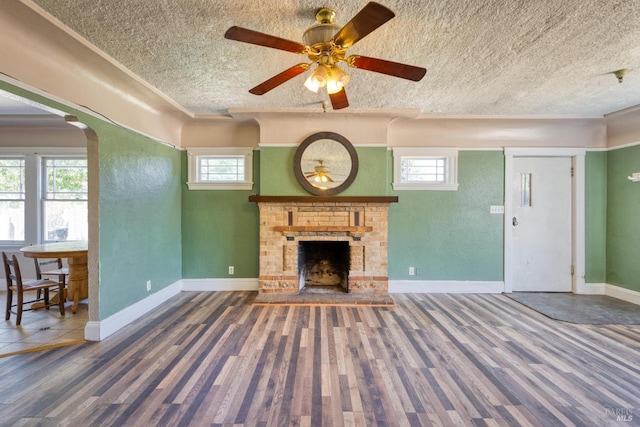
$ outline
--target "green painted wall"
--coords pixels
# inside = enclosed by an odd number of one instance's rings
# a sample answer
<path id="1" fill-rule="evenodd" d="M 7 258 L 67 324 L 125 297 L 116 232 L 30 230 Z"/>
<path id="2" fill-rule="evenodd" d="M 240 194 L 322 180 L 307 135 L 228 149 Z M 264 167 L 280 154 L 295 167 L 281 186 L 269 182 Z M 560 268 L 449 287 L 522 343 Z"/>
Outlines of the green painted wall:
<path id="1" fill-rule="evenodd" d="M 442 191 L 391 191 L 390 187 L 392 172 L 392 153 L 385 148 L 357 148 L 360 164 L 359 174 L 353 185 L 340 195 L 399 195 L 399 203 L 391 205 L 389 221 L 389 279 L 501 281 L 503 276 L 503 216 L 489 214 L 490 205 L 503 205 L 504 183 L 504 155 L 498 151 L 462 151 L 459 157 L 459 190 L 454 192 Z M 251 192 L 233 191 L 193 191 L 183 190 L 183 277 L 188 278 L 213 278 L 228 277 L 228 265 L 235 265 L 237 277 L 258 277 L 258 264 L 259 214 L 256 206 L 246 201 Z M 295 147 L 270 147 L 261 149 L 253 164 L 260 164 L 260 172 L 253 175 L 260 177 L 260 195 L 308 195 L 297 183 L 292 167 Z M 408 266 L 417 267 L 417 276 L 408 276 Z M 186 169 L 186 156 L 182 163 Z"/>
<path id="2" fill-rule="evenodd" d="M 259 211 L 256 203 L 247 201 L 250 195 L 258 192 L 259 185 L 255 183 L 253 191 L 199 190 L 190 190 L 183 184 L 182 202 L 183 206 L 182 223 L 183 253 L 183 265 L 182 269 L 184 278 L 257 278 L 259 274 Z M 259 177 L 261 153 L 254 151 L 254 178 Z M 183 174 L 181 182 L 187 183 L 187 157 L 185 152 L 183 156 Z M 235 273 L 232 277 L 228 273 L 228 266 L 234 266 Z"/>
<path id="3" fill-rule="evenodd" d="M 626 177 L 635 172 L 640 172 L 640 146 L 611 150 L 607 156 L 607 180 L 606 277 L 607 283 L 640 292 L 640 224 L 638 220 L 640 209 L 640 183 L 633 183 Z"/>
<path id="4" fill-rule="evenodd" d="M 143 136 L 0 81 L 0 88 L 10 92 L 72 114 L 96 132 L 98 139 L 100 234 L 100 249 L 99 272 L 100 279 L 99 320 L 104 319 L 146 297 L 150 294 L 146 289 L 146 281 L 151 280 L 153 293 L 181 279 L 181 205 L 180 152 Z M 90 169 L 89 174 L 97 172 Z M 89 198 L 97 196 L 90 193 Z"/>
<path id="5" fill-rule="evenodd" d="M 261 156 L 260 193 L 264 195 L 294 195 L 301 196 L 310 195 L 297 181 L 294 173 L 293 164 L 296 147 L 265 147 L 260 150 Z M 389 185 L 387 158 L 387 148 L 365 147 L 356 148 L 359 161 L 359 172 L 353 184 L 338 196 L 370 195 L 388 195 Z"/>
<path id="6" fill-rule="evenodd" d="M 458 162 L 459 191 L 393 191 L 399 198 L 399 203 L 391 206 L 389 221 L 389 279 L 396 280 L 503 281 L 503 215 L 489 213 L 490 205 L 503 205 L 504 195 L 504 157 L 502 151 L 460 151 Z M 409 266 L 416 267 L 416 276 L 408 276 Z"/>
<path id="7" fill-rule="evenodd" d="M 94 121 L 89 124 L 97 131 L 100 142 L 100 317 L 105 318 L 148 296 L 146 281 L 151 280 L 152 291 L 157 291 L 181 279 L 182 274 L 181 205 L 181 157 L 179 151 L 123 129 Z"/>
<path id="8" fill-rule="evenodd" d="M 605 283 L 606 279 L 606 216 L 607 152 L 587 152 L 585 163 L 586 174 L 585 181 L 585 268 L 585 283 Z"/>
<path id="9" fill-rule="evenodd" d="M 259 274 L 259 211 L 256 203 L 249 202 L 248 198 L 251 194 L 274 195 L 310 195 L 298 184 L 293 171 L 293 160 L 296 147 L 266 147 L 254 152 L 254 179 L 256 183 L 252 191 L 198 190 L 189 190 L 183 185 L 182 201 L 183 205 L 182 222 L 183 256 L 182 274 L 184 278 L 256 278 Z M 360 148 L 358 152 L 361 171 L 352 186 L 340 195 L 384 195 L 387 190 L 387 148 Z M 182 161 L 183 167 L 182 183 L 187 181 L 187 159 L 185 154 Z M 230 276 L 227 269 L 232 264 L 235 268 L 235 274 Z"/>
<path id="10" fill-rule="evenodd" d="M 391 191 L 392 153 L 387 148 L 357 147 L 360 164 L 359 173 L 353 185 L 339 195 L 399 195 L 399 203 L 391 205 L 389 221 L 389 279 L 501 281 L 503 276 L 503 216 L 489 214 L 489 205 L 503 205 L 504 183 L 504 155 L 498 151 L 461 151 L 459 158 L 459 190 L 454 192 L 444 191 Z M 297 183 L 292 167 L 295 147 L 272 147 L 261 149 L 260 193 L 264 195 L 308 195 Z M 418 270 L 416 276 L 408 276 L 408 266 L 414 266 Z"/>

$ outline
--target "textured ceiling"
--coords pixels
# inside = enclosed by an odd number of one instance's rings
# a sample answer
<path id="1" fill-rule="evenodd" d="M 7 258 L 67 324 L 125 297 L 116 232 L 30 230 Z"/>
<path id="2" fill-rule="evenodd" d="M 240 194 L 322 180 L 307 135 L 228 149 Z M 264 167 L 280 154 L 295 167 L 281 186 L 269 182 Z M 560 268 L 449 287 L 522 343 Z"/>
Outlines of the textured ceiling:
<path id="1" fill-rule="evenodd" d="M 598 116 L 640 104 L 640 0 L 381 0 L 383 4 L 395 12 L 396 17 L 350 48 L 348 53 L 365 55 L 425 67 L 428 71 L 424 79 L 417 83 L 349 67 L 351 78 L 347 91 L 351 109 L 417 108 L 427 115 L 547 115 Z M 365 5 L 367 1 L 264 0 L 33 0 L 39 6 L 137 75 L 194 114 L 220 114 L 231 108 L 299 108 L 320 109 L 326 93 L 313 94 L 301 86 L 308 72 L 261 96 L 249 94 L 249 89 L 287 68 L 306 60 L 305 56 L 227 40 L 222 36 L 230 26 L 235 25 L 300 42 L 304 30 L 315 23 L 314 16 L 319 7 L 332 7 L 337 13 L 336 24 L 344 25 Z M 623 68 L 632 69 L 620 85 L 611 72 Z"/>

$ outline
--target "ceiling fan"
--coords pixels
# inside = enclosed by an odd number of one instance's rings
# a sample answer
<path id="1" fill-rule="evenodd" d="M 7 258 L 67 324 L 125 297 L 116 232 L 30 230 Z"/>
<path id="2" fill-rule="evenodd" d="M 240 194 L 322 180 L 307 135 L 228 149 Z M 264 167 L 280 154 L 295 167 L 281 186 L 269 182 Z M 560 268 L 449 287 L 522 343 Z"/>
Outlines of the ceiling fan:
<path id="1" fill-rule="evenodd" d="M 316 160 L 319 164 L 315 166 L 313 171 L 305 172 L 304 174 L 306 178 L 313 178 L 317 182 L 334 182 L 330 175 L 332 173 L 324 163 L 324 160 L 320 159 Z"/>
<path id="2" fill-rule="evenodd" d="M 248 91 L 253 94 L 262 95 L 302 73 L 310 69 L 316 63 L 315 69 L 305 82 L 306 87 L 316 93 L 320 87 L 326 87 L 334 110 L 345 108 L 349 105 L 344 86 L 349 82 L 349 75 L 337 65 L 342 62 L 351 67 L 385 74 L 414 81 L 420 81 L 426 73 L 425 68 L 369 57 L 357 55 L 346 56 L 346 51 L 357 42 L 394 17 L 394 13 L 383 5 L 371 1 L 343 27 L 333 23 L 336 14 L 332 9 L 322 8 L 316 13 L 316 19 L 319 23 L 308 28 L 303 35 L 304 44 L 236 26 L 229 28 L 224 38 L 300 54 L 306 54 L 311 62 L 298 64 L 274 76 Z"/>

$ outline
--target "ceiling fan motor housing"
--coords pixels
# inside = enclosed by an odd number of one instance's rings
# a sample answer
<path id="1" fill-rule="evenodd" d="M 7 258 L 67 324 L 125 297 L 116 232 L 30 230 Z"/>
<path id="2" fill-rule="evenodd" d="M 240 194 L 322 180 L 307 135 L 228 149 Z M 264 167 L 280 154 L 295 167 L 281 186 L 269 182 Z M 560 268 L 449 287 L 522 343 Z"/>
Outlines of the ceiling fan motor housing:
<path id="1" fill-rule="evenodd" d="M 328 44 L 338 32 L 342 28 L 334 22 L 336 14 L 334 10 L 327 8 L 320 8 L 316 14 L 316 19 L 319 23 L 308 28 L 303 34 L 303 42 L 308 46 L 313 47 L 320 44 Z"/>
<path id="2" fill-rule="evenodd" d="M 331 41 L 334 36 L 341 28 L 339 25 L 331 23 L 320 23 L 310 27 L 304 32 L 303 37 L 303 42 L 308 46 L 312 47 L 319 44 L 327 44 Z"/>

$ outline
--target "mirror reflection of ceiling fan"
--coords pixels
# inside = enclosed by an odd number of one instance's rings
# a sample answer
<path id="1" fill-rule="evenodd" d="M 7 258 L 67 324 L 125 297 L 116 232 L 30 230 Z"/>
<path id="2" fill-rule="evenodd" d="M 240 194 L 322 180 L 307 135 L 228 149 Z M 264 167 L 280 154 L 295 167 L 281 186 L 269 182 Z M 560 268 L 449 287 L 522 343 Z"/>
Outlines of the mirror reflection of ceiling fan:
<path id="1" fill-rule="evenodd" d="M 344 86 L 349 82 L 349 75 L 337 65 L 342 62 L 351 67 L 380 73 L 419 82 L 427 72 L 425 68 L 369 57 L 354 55 L 345 57 L 347 49 L 395 16 L 393 12 L 384 6 L 371 1 L 343 27 L 333 23 L 336 12 L 327 8 L 321 8 L 315 16 L 319 23 L 308 28 L 303 35 L 304 44 L 235 26 L 229 28 L 225 34 L 225 38 L 243 42 L 306 55 L 312 63 L 300 63 L 278 74 L 249 90 L 251 94 L 262 95 L 311 68 L 314 64 L 318 65 L 305 82 L 305 87 L 317 93 L 320 87 L 326 87 L 334 110 L 345 108 L 349 105 Z"/>
<path id="2" fill-rule="evenodd" d="M 335 182 L 330 175 L 332 173 L 324 163 L 324 160 L 319 159 L 316 160 L 319 164 L 314 167 L 314 171 L 306 172 L 304 174 L 306 178 L 312 179 L 316 182 L 321 183 L 331 182 L 329 183 Z"/>

